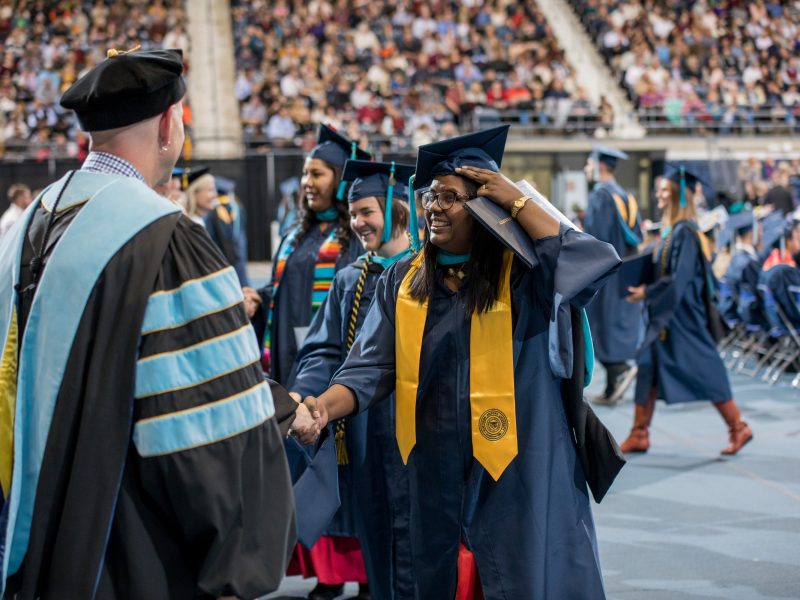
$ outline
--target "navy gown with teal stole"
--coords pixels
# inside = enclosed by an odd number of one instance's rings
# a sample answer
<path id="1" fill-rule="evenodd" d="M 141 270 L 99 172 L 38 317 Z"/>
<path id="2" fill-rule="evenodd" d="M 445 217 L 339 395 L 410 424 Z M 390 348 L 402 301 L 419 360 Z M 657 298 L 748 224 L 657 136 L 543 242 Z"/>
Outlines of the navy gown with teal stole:
<path id="1" fill-rule="evenodd" d="M 463 290 L 455 293 L 445 286 L 441 269 L 429 303 L 422 341 L 416 409 L 416 441 L 408 462 L 411 491 L 411 526 L 415 574 L 420 598 L 453 598 L 456 586 L 456 566 L 459 543 L 462 538 L 475 555 L 486 600 L 528 598 L 604 598 L 604 591 L 587 488 L 566 419 L 561 393 L 562 375 L 572 376 L 570 307 L 583 308 L 620 262 L 614 248 L 585 234 L 562 226 L 559 234 L 534 242 L 538 265 L 531 270 L 514 258 L 511 269 L 513 347 L 518 453 L 496 482 L 473 456 L 470 405 L 470 319 L 466 312 Z M 354 390 L 361 412 L 391 396 L 396 384 L 395 349 L 397 295 L 411 262 L 407 259 L 389 268 L 378 283 L 373 302 L 352 350 L 332 381 Z"/>
<path id="2" fill-rule="evenodd" d="M 66 177 L 53 185 L 0 244 L 0 319 L 5 349 L 17 323 L 20 350 L 15 407 L 13 476 L 0 527 L 2 578 L 9 596 L 22 600 L 63 597 L 66 589 L 73 597 L 118 599 L 191 597 L 198 594 L 256 596 L 278 587 L 295 531 L 282 439 L 271 415 L 274 406 L 258 364 L 258 347 L 246 322 L 238 280 L 205 233 L 171 203 L 134 178 L 78 171 L 66 186 L 47 242 L 45 267 L 37 286 L 32 289 L 31 260 L 40 247 L 56 196 L 64 189 Z M 265 510 L 275 517 L 268 529 L 252 520 Z M 246 471 L 249 485 L 240 485 Z"/>
<path id="3" fill-rule="evenodd" d="M 320 303 L 329 289 L 321 289 L 319 281 L 315 281 L 315 269 L 318 263 L 320 250 L 330 237 L 331 229 L 338 226 L 337 222 L 330 222 L 323 231 L 317 222 L 301 237 L 295 243 L 282 268 L 280 283 L 272 301 L 274 305 L 270 335 L 271 343 L 270 376 L 284 386 L 289 382 L 292 376 L 296 358 L 299 349 L 297 341 L 305 335 L 312 318 L 318 307 L 311 306 L 315 291 Z M 346 249 L 342 250 L 333 261 L 335 272 L 355 261 L 363 251 L 360 243 L 356 238 L 351 238 Z M 283 239 L 273 262 L 273 269 L 277 268 L 286 244 L 290 242 L 295 229 Z M 270 305 L 267 299 L 265 306 Z"/>
<path id="4" fill-rule="evenodd" d="M 596 358 L 603 363 L 620 363 L 635 358 L 641 323 L 641 305 L 628 303 L 620 292 L 619 275 L 613 274 L 586 309 L 591 329 Z M 612 194 L 616 194 L 624 203 L 629 214 L 634 211 L 629 201 L 627 191 L 615 182 L 604 182 L 596 185 L 590 193 L 584 224 L 585 231 L 599 240 L 609 243 L 614 247 L 620 257 L 625 257 L 636 253 L 637 244 L 641 243 L 642 234 L 638 217 L 632 225 L 622 217 Z"/>
<path id="5" fill-rule="evenodd" d="M 344 419 L 344 439 L 348 464 L 339 465 L 340 508 L 326 533 L 330 535 L 356 535 L 360 540 L 372 596 L 395 600 L 415 598 L 409 527 L 410 502 L 408 477 L 400 456 L 395 438 L 395 403 L 393 393 L 390 398 L 367 411 Z M 289 388 L 304 395 L 318 395 L 327 388 L 334 374 L 346 358 L 353 306 L 360 287 L 360 307 L 353 333 L 360 331 L 384 267 L 372 260 L 364 273 L 364 257 L 337 273 L 327 299 L 313 320 L 306 340 L 299 353 L 297 375 Z"/>
<path id="6" fill-rule="evenodd" d="M 730 399 L 732 395 L 726 370 L 708 327 L 708 316 L 703 297 L 705 271 L 701 261 L 707 260 L 701 251 L 696 226 L 688 221 L 681 221 L 675 225 L 670 233 L 660 243 L 656 252 L 656 273 L 661 276 L 646 288 L 645 305 L 646 331 L 637 361 L 639 369 L 636 386 L 635 402 L 641 404 L 646 403 L 651 389 L 657 388 L 657 397 L 669 403 L 677 403 L 702 400 L 720 402 Z"/>

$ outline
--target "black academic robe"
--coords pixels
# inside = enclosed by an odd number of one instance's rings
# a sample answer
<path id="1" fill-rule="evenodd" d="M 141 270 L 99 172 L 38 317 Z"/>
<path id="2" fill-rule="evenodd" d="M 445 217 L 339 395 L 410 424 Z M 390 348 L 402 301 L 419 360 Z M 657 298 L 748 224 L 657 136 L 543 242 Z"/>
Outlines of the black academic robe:
<path id="1" fill-rule="evenodd" d="M 178 449 L 170 436 L 151 436 L 150 441 L 167 444 L 158 451 L 144 447 L 146 424 L 175 423 L 174 435 L 179 435 L 181 419 L 264 385 L 257 357 L 258 351 L 240 300 L 219 310 L 141 334 L 155 301 L 168 295 L 174 303 L 163 319 L 188 310 L 198 286 L 234 275 L 204 230 L 183 216 L 171 214 L 154 221 L 128 240 L 105 266 L 84 308 L 58 392 L 41 464 L 27 549 L 21 567 L 8 579 L 7 596 L 19 600 L 75 598 L 138 599 L 214 598 L 228 594 L 251 599 L 278 588 L 295 538 L 292 495 L 282 440 L 275 418 L 268 418 L 246 430 Z M 216 364 L 190 364 L 188 369 L 169 371 L 167 377 L 191 377 L 193 382 L 171 389 L 143 393 L 145 362 L 215 346 L 219 340 L 246 339 L 236 331 L 247 333 L 257 360 L 220 375 Z M 22 248 L 21 288 L 29 284 L 32 250 L 40 248 L 47 213 L 36 205 Z M 49 255 L 85 205 L 64 203 L 47 247 Z M 20 339 L 35 295 L 27 291 L 19 298 Z M 212 377 L 202 382 L 197 375 L 203 370 Z"/>

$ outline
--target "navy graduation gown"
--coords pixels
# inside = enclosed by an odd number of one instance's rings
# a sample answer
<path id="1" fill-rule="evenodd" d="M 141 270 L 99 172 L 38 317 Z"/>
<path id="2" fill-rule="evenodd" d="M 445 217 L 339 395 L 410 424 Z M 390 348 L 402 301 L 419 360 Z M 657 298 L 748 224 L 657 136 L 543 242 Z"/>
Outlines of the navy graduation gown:
<path id="1" fill-rule="evenodd" d="M 774 305 L 778 305 L 794 329 L 800 328 L 800 308 L 797 297 L 800 292 L 800 271 L 794 266 L 787 264 L 780 264 L 763 273 L 761 278 L 771 297 L 771 301 L 767 303 L 766 311 L 772 325 L 782 330 L 786 330 L 786 325 L 779 315 Z"/>
<path id="2" fill-rule="evenodd" d="M 641 320 L 641 304 L 629 304 L 620 293 L 619 276 L 615 274 L 610 277 L 607 284 L 600 290 L 595 298 L 586 309 L 592 334 L 596 358 L 602 363 L 620 363 L 635 357 Z M 585 231 L 599 240 L 611 243 L 621 258 L 636 252 L 635 240 L 626 235 L 612 193 L 618 194 L 627 203 L 628 193 L 617 182 L 604 182 L 596 186 L 590 194 L 585 219 Z M 642 235 L 638 221 L 631 232 L 640 240 Z"/>
<path id="3" fill-rule="evenodd" d="M 250 286 L 246 271 L 247 261 L 247 250 L 246 221 L 244 211 L 235 198 L 227 197 L 224 202 L 222 201 L 204 217 L 205 226 L 209 235 L 223 254 L 226 259 L 235 269 L 240 282 L 241 286 Z"/>
<path id="4" fill-rule="evenodd" d="M 742 297 L 742 287 L 747 267 L 758 260 L 755 250 L 751 247 L 737 246 L 721 284 L 719 308 L 722 315 L 729 323 L 737 323 L 740 319 L 739 308 Z"/>
<path id="5" fill-rule="evenodd" d="M 270 377 L 283 385 L 290 381 L 298 350 L 296 330 L 308 328 L 312 318 L 311 298 L 314 285 L 314 273 L 320 249 L 328 237 L 331 227 L 337 227 L 335 222 L 328 225 L 323 232 L 317 224 L 313 226 L 301 239 L 297 240 L 295 247 L 287 259 L 275 300 L 275 308 L 272 317 Z M 340 254 L 336 262 L 337 271 L 352 262 L 363 252 L 360 242 L 356 239 L 350 239 L 348 246 Z M 265 302 L 267 307 L 271 291 L 267 290 Z M 281 247 L 288 242 L 286 236 L 281 242 Z M 280 246 L 275 256 L 280 255 Z"/>
<path id="6" fill-rule="evenodd" d="M 620 261 L 612 247 L 585 234 L 562 227 L 559 235 L 535 241 L 539 265 L 531 270 L 515 259 L 511 274 L 516 403 L 519 453 L 496 483 L 472 456 L 469 399 L 470 321 L 466 314 L 463 292 L 454 293 L 444 285 L 441 272 L 430 300 L 423 338 L 417 406 L 417 438 L 408 463 L 411 488 L 411 530 L 419 598 L 453 598 L 456 586 L 456 560 L 461 538 L 475 554 L 485 599 L 525 599 L 604 598 L 604 593 L 586 484 L 567 424 L 561 396 L 561 378 L 553 373 L 557 362 L 560 369 L 571 350 L 566 341 L 555 339 L 565 327 L 553 327 L 550 316 L 563 313 L 556 305 L 584 307 Z M 354 390 L 361 411 L 391 395 L 395 385 L 395 305 L 399 287 L 409 267 L 408 259 L 391 267 L 379 281 L 372 305 L 349 356 L 333 381 Z"/>
<path id="7" fill-rule="evenodd" d="M 669 403 L 709 400 L 716 402 L 728 401 L 732 396 L 727 373 L 707 324 L 707 311 L 703 300 L 704 270 L 701 260 L 706 260 L 702 254 L 693 224 L 679 222 L 673 229 L 666 256 L 666 274 L 646 288 L 645 309 L 647 322 L 644 341 L 637 360 L 639 371 L 637 379 L 635 401 L 639 404 L 646 403 L 651 389 L 656 386 L 659 397 Z M 666 239 L 659 244 L 656 255 L 659 263 L 655 268 L 660 270 Z"/>
<path id="8" fill-rule="evenodd" d="M 349 463 L 338 467 L 341 506 L 328 531 L 329 535 L 357 535 L 361 544 L 371 592 L 374 597 L 384 599 L 414 599 L 414 585 L 409 527 L 410 510 L 408 477 L 395 440 L 395 403 L 393 394 L 386 401 L 361 414 L 345 418 L 345 440 Z M 313 319 L 308 335 L 297 359 L 297 374 L 289 388 L 303 395 L 318 395 L 327 388 L 335 372 L 345 360 L 347 334 L 358 284 L 364 264 L 361 259 L 337 273 L 326 301 Z M 360 330 L 369 308 L 379 278 L 384 268 L 372 262 L 366 275 L 361 296 L 356 331 Z"/>
<path id="9" fill-rule="evenodd" d="M 763 259 L 759 258 L 747 263 L 742 272 L 739 288 L 739 296 L 738 309 L 740 318 L 750 331 L 760 331 L 770 329 L 769 320 L 766 314 L 763 295 L 759 289 L 759 284 L 761 280 Z"/>

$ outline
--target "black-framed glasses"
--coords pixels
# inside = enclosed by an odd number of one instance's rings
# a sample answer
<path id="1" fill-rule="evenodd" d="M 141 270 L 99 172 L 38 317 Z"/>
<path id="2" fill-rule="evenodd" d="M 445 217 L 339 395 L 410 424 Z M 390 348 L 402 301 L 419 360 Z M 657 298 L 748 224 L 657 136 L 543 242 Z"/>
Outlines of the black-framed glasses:
<path id="1" fill-rule="evenodd" d="M 433 205 L 435 201 L 441 210 L 446 211 L 452 207 L 456 201 L 462 202 L 470 199 L 469 195 L 460 193 L 450 190 L 443 190 L 436 192 L 429 190 L 421 194 L 421 202 L 424 209 L 429 210 Z"/>

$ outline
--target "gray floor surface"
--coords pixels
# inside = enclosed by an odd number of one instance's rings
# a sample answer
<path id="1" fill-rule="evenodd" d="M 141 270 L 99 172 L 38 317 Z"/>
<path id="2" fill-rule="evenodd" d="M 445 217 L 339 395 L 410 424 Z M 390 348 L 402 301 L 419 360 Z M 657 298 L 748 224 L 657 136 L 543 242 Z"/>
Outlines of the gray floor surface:
<path id="1" fill-rule="evenodd" d="M 658 402 L 651 430 L 651 449 L 647 454 L 631 457 L 608 496 L 594 511 L 608 599 L 693 600 L 705 599 L 756 600 L 800 598 L 800 390 L 789 388 L 787 375 L 774 388 L 739 375 L 732 375 L 733 388 L 744 417 L 754 430 L 754 439 L 737 457 L 721 458 L 717 452 L 727 444 L 727 431 L 717 411 L 708 403 L 668 406 Z M 597 407 L 597 412 L 619 441 L 625 438 L 632 418 L 632 391 L 628 392 L 625 403 L 615 407 Z M 279 591 L 267 598 L 302 598 L 316 582 L 287 577 Z M 603 375 L 599 372 L 587 395 L 601 391 Z M 350 583 L 343 598 L 354 596 L 358 588 Z"/>

